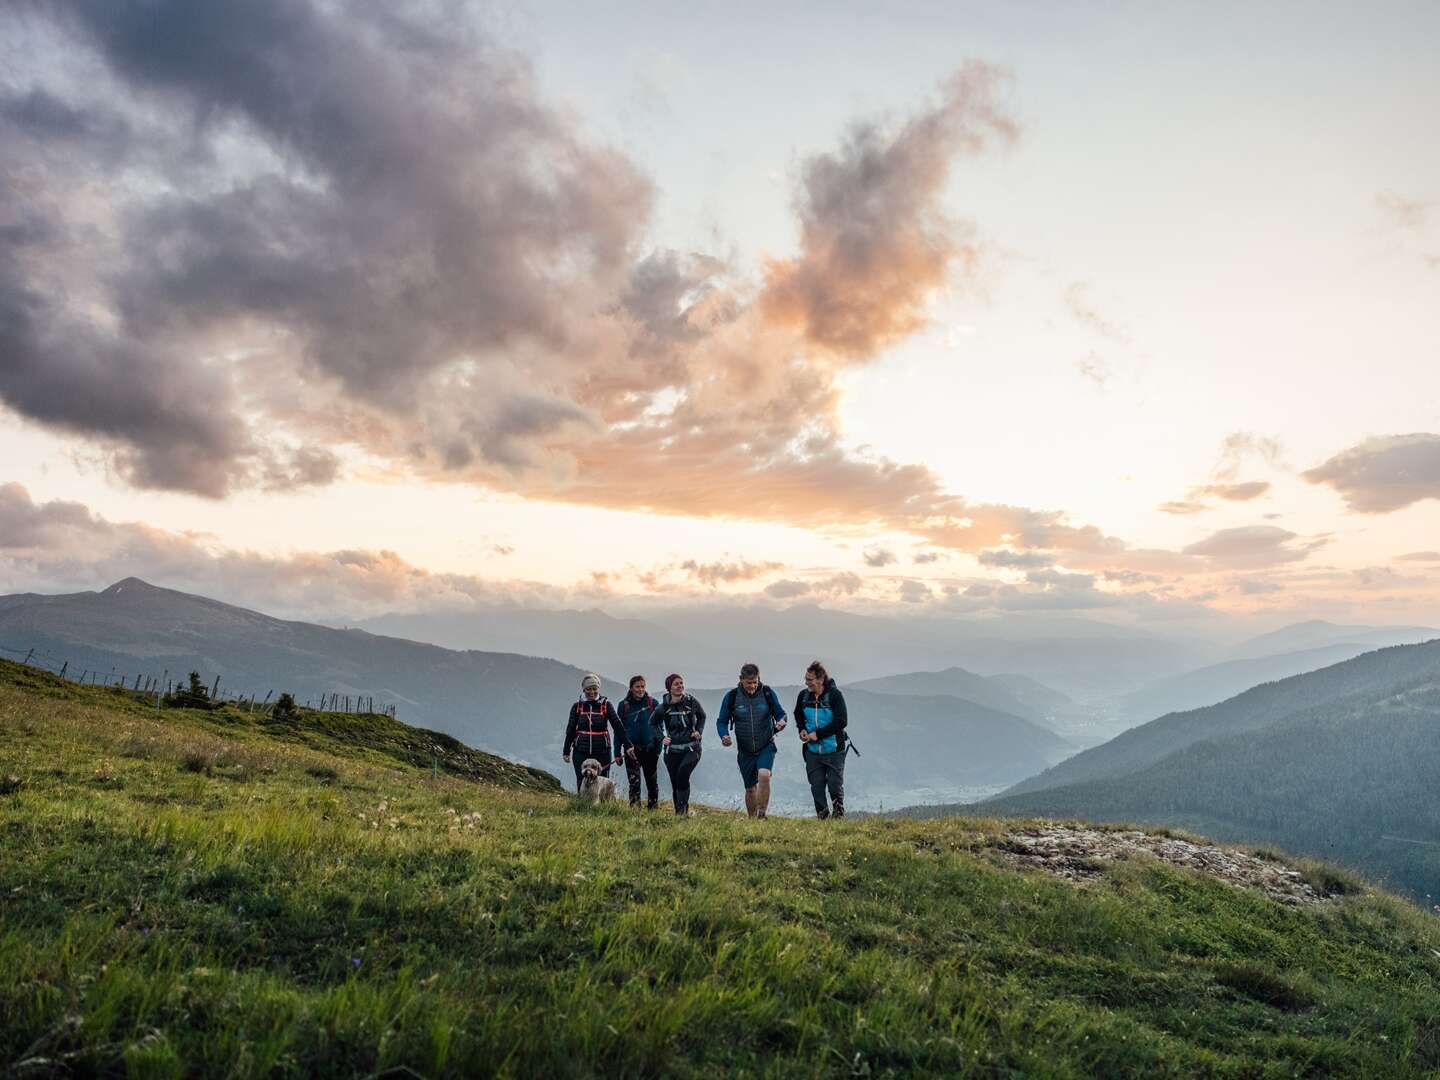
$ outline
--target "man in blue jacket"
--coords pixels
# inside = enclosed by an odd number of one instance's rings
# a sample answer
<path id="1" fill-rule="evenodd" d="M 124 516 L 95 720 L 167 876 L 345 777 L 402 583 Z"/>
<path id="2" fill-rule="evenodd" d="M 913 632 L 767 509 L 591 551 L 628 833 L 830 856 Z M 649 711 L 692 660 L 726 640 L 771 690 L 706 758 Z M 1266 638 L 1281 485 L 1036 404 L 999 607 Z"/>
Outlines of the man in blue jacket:
<path id="1" fill-rule="evenodd" d="M 785 727 L 787 716 L 773 690 L 761 683 L 759 668 L 755 663 L 745 663 L 740 670 L 739 684 L 724 696 L 717 719 L 717 727 L 724 747 L 737 743 L 737 760 L 744 785 L 747 817 L 766 818 L 771 794 L 771 778 L 776 751 L 774 736 Z"/>

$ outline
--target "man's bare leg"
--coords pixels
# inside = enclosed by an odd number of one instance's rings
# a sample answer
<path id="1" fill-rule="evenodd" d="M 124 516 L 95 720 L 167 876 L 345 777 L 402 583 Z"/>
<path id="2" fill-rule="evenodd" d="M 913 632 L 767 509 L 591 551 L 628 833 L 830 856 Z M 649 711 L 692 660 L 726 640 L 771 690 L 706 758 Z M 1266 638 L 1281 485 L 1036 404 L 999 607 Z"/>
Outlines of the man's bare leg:
<path id="1" fill-rule="evenodd" d="M 754 793 L 755 810 L 757 815 L 763 817 L 768 816 L 768 806 L 771 794 L 771 771 L 766 769 L 759 769 L 758 778 Z M 747 791 L 747 796 L 751 793 Z"/>
<path id="2" fill-rule="evenodd" d="M 745 802 L 747 817 L 754 818 L 757 813 L 757 788 L 753 787 L 745 789 Z"/>

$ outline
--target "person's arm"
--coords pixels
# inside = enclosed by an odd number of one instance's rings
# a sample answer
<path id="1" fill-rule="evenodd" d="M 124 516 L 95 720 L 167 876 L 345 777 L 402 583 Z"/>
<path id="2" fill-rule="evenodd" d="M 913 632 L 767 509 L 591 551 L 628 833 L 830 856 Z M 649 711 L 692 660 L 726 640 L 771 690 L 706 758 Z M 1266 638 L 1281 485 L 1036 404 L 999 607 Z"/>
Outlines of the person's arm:
<path id="1" fill-rule="evenodd" d="M 707 717 L 704 709 L 699 700 L 692 698 L 696 720 L 695 728 L 697 741 L 703 732 Z"/>
<path id="2" fill-rule="evenodd" d="M 830 722 L 819 727 L 814 733 L 817 740 L 833 735 L 846 728 L 848 721 L 848 713 L 843 696 L 837 688 L 832 687 L 829 691 L 828 698 L 832 717 Z"/>
<path id="3" fill-rule="evenodd" d="M 613 703 L 607 700 L 606 707 L 608 711 L 610 725 L 616 736 L 617 748 L 621 750 L 627 749 L 632 745 L 624 725 Z"/>
<path id="4" fill-rule="evenodd" d="M 563 756 L 565 760 L 569 761 L 576 738 L 578 722 L 578 704 L 572 704 L 568 718 L 564 741 Z"/>
<path id="5" fill-rule="evenodd" d="M 793 715 L 796 722 L 797 734 L 802 742 L 807 741 L 806 725 L 804 719 L 804 698 L 805 692 L 802 688 L 797 694 Z"/>
<path id="6" fill-rule="evenodd" d="M 717 731 L 722 741 L 729 737 L 729 724 L 733 714 L 733 704 L 736 691 L 732 689 L 724 695 L 717 717 Z M 697 712 L 700 710 L 697 701 Z"/>
<path id="7" fill-rule="evenodd" d="M 781 705 L 777 694 L 767 686 L 766 693 L 771 715 L 777 730 L 782 729 L 787 718 L 787 714 Z"/>

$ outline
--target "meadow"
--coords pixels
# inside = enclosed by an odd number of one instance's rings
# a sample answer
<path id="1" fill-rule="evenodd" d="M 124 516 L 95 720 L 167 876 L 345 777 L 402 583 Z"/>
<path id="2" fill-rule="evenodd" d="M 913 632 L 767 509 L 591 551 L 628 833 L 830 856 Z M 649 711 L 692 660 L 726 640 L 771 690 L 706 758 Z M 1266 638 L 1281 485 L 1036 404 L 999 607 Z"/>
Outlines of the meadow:
<path id="1" fill-rule="evenodd" d="M 0 662 L 0 1059 L 13 1075 L 437 1076 L 946 1075 L 1001 1076 L 1430 1076 L 1440 1067 L 1440 919 L 1340 872 L 1316 873 L 1332 895 L 1319 905 L 1287 906 L 1203 875 L 1144 860 L 1117 863 L 1084 885 L 1006 866 L 995 847 L 1012 823 L 971 818 L 824 822 L 580 807 L 550 778 L 383 717 L 304 712 L 283 722 L 237 709 L 170 710 L 114 689 L 73 686 L 34 670 Z"/>

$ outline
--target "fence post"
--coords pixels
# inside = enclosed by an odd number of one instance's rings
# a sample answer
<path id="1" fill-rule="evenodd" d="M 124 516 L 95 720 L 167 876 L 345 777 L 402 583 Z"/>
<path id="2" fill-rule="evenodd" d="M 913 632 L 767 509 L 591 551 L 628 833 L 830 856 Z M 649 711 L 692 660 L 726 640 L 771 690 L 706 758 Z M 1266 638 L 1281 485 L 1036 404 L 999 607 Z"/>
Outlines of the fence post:
<path id="1" fill-rule="evenodd" d="M 63 679 L 65 675 L 68 668 L 68 659 L 62 664 L 62 668 L 58 676 Z"/>
<path id="2" fill-rule="evenodd" d="M 28 666 L 32 657 L 35 651 L 33 647 L 32 647 L 27 654 L 25 659 L 23 662 L 23 666 Z"/>

